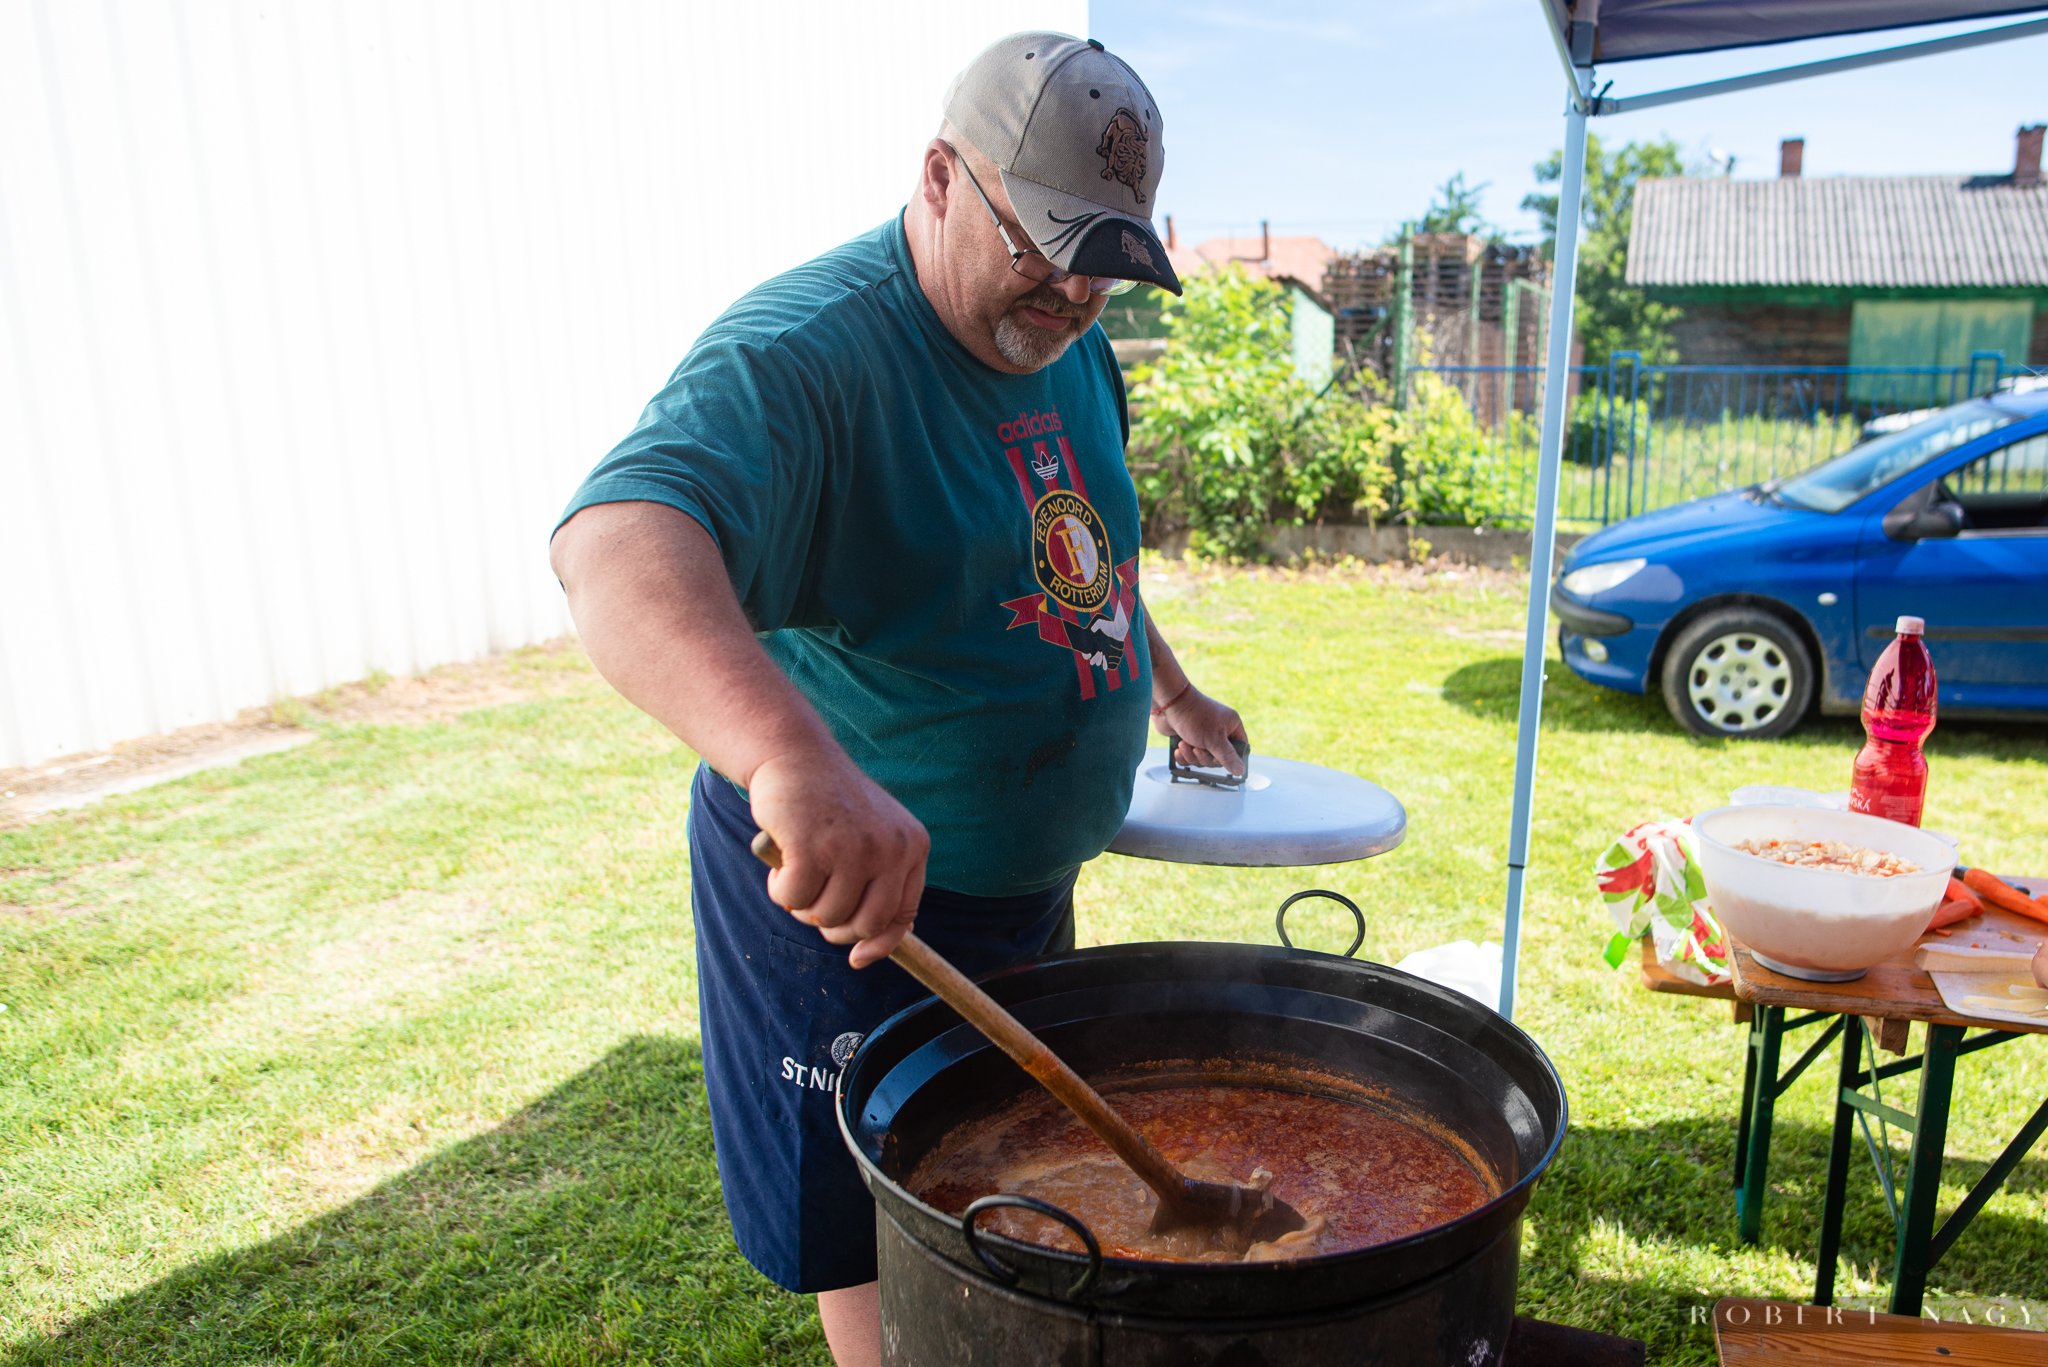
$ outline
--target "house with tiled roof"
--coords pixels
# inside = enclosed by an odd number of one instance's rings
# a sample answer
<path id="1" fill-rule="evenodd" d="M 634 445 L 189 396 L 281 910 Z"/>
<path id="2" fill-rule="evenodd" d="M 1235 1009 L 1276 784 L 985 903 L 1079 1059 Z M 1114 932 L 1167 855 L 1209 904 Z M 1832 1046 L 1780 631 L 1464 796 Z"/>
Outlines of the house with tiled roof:
<path id="1" fill-rule="evenodd" d="M 1257 237 L 1225 237 L 1209 239 L 1194 247 L 1187 263 L 1196 270 L 1235 264 L 1253 274 L 1298 285 L 1320 295 L 1325 273 L 1336 251 L 1315 235 L 1273 235 L 1264 223 Z"/>
<path id="2" fill-rule="evenodd" d="M 1683 316 L 1673 329 L 1682 362 L 1754 365 L 1967 366 L 1973 356 L 1996 352 L 2006 366 L 2048 367 L 2048 182 L 2042 178 L 2043 124 L 2020 128 L 2011 172 L 1987 175 L 1804 177 L 1804 140 L 1783 143 L 1779 177 L 1765 180 L 1682 178 L 1643 181 L 1636 187 L 1625 279 L 1653 298 L 1682 306 Z"/>
<path id="3" fill-rule="evenodd" d="M 1324 275 L 1337 252 L 1315 235 L 1274 235 L 1263 221 L 1258 237 L 1214 237 L 1192 247 L 1181 245 L 1170 214 L 1165 219 L 1165 245 L 1176 273 L 1184 279 L 1204 272 L 1234 266 L 1279 284 L 1289 292 L 1296 372 L 1315 384 L 1327 382 L 1333 368 L 1335 345 L 1335 312 L 1323 292 Z M 1159 291 L 1141 290 L 1113 301 L 1103 320 L 1120 357 L 1130 362 L 1156 355 L 1164 333 L 1158 323 Z"/>

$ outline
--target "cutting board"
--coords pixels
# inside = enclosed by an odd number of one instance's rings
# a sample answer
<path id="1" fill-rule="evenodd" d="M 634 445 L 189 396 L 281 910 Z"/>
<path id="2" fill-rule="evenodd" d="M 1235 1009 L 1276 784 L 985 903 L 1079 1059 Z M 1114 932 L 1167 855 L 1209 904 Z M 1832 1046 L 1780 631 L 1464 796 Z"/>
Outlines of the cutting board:
<path id="1" fill-rule="evenodd" d="M 1916 960 L 1928 973 L 1947 1008 L 1959 1016 L 2034 1026 L 2048 1025 L 2048 1012 L 2026 1010 L 2027 1005 L 2039 1005 L 2048 995 L 2037 988 L 2027 962 L 2013 963 L 2010 957 L 1993 967 L 1981 968 L 1966 962 L 1971 953 L 1985 950 L 2030 958 L 2033 947 L 2041 941 L 2040 927 L 2007 916 L 2011 928 L 2000 928 L 1987 923 L 1965 923 L 1947 937 L 1926 936 L 1916 954 Z M 2007 877 L 2005 881 L 2036 897 L 2048 890 L 2048 878 Z M 2008 990 L 2016 986 L 2031 990 L 2017 997 Z M 2011 1001 L 2010 1010 L 1989 1004 Z"/>
<path id="2" fill-rule="evenodd" d="M 1929 974 L 1948 1009 L 1957 1014 L 1987 1020 L 2038 1026 L 2048 1023 L 2048 992 L 2034 984 L 2030 971 L 2023 969 L 1993 973 L 1968 973 L 1937 969 Z M 2014 986 L 2026 989 L 2024 993 L 2015 996 L 2011 990 Z M 2002 1009 L 1993 1003 L 2011 1002 L 2011 1009 Z"/>

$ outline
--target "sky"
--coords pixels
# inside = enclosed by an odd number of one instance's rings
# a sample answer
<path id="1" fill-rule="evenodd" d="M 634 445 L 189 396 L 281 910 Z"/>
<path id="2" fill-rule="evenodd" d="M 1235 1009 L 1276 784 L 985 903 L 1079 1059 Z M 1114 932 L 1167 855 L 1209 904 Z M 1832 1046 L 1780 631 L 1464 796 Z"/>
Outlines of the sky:
<path id="1" fill-rule="evenodd" d="M 1164 0 L 1090 0 L 1091 32 L 1144 78 L 1166 118 L 1166 166 L 1159 202 L 1185 246 L 1218 235 L 1254 236 L 1265 218 L 1276 234 L 1316 234 L 1338 249 L 1376 244 L 1425 211 L 1437 186 L 1461 170 L 1469 183 L 1487 183 L 1480 208 L 1513 239 L 1534 240 L 1538 224 L 1519 204 L 1536 185 L 1531 167 L 1562 144 L 1564 79 L 1537 0 L 1436 0 L 1414 5 L 1306 0 L 1265 0 L 1261 3 L 1168 3 Z M 2048 121 L 2048 35 L 1592 121 L 1592 132 L 1610 143 L 1671 137 L 1694 163 L 1732 155 L 1738 179 L 1776 176 L 1781 138 L 1804 136 L 1806 176 L 2009 173 L 2018 126 Z M 1685 58 L 1609 65 L 1597 73 L 1617 97 L 2011 22 L 1995 20 Z"/>

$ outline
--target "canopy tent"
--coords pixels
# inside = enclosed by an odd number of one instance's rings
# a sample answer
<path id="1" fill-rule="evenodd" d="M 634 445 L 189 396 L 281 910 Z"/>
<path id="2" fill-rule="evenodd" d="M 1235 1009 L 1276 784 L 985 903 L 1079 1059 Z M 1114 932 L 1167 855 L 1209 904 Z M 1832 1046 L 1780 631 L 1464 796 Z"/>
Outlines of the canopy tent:
<path id="1" fill-rule="evenodd" d="M 2048 6 L 1963 0 L 1600 0 L 1544 0 L 1551 31 L 1569 40 L 1575 27 L 1584 29 L 1589 64 L 1620 62 L 1836 36 L 1852 35 L 1946 22 L 1978 20 L 2042 10 Z"/>
<path id="2" fill-rule="evenodd" d="M 1608 96 L 1612 80 L 1596 89 L 1596 65 L 2046 11 L 2048 4 L 1971 3 L 1966 0 L 1540 0 L 1545 23 L 1562 64 L 1568 88 L 1551 311 L 1545 367 L 1537 491 L 1509 848 L 1499 1008 L 1504 1016 L 1513 1016 L 1548 621 L 1548 592 L 1555 559 L 1555 526 L 1588 119 L 1941 52 L 2048 33 L 2048 17 L 1639 95 Z"/>

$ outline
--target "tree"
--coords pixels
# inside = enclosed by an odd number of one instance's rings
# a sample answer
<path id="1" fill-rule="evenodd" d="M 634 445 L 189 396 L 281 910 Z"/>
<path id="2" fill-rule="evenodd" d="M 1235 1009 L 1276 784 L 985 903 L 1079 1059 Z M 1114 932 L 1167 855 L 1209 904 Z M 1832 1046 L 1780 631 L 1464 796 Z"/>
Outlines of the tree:
<path id="1" fill-rule="evenodd" d="M 1451 233 L 1490 236 L 1498 235 L 1486 222 L 1479 206 L 1482 192 L 1489 188 L 1490 181 L 1467 187 L 1463 171 L 1456 172 L 1438 189 L 1416 230 L 1425 233 Z"/>
<path id="2" fill-rule="evenodd" d="M 1624 282 L 1635 186 L 1641 179 L 1679 176 L 1687 173 L 1678 145 L 1672 140 L 1625 144 L 1609 156 L 1597 136 L 1588 134 L 1576 290 L 1575 331 L 1583 343 L 1585 364 L 1602 365 L 1616 351 L 1638 351 L 1646 363 L 1665 364 L 1676 360 L 1676 348 L 1669 329 L 1681 314 L 1676 307 L 1651 301 Z M 1559 195 L 1531 192 L 1521 206 L 1538 214 L 1554 261 Z M 1554 184 L 1561 179 L 1563 156 L 1559 151 L 1533 168 L 1538 184 Z"/>

